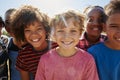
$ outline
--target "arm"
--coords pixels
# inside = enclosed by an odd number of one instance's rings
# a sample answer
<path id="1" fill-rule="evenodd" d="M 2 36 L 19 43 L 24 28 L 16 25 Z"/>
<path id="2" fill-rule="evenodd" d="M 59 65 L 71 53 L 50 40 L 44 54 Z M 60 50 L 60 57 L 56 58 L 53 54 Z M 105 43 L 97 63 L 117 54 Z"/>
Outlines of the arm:
<path id="1" fill-rule="evenodd" d="M 23 70 L 19 70 L 21 75 L 21 79 L 24 80 L 30 80 L 30 76 L 28 72 Z"/>
<path id="2" fill-rule="evenodd" d="M 30 80 L 30 76 L 27 68 L 28 68 L 28 64 L 27 66 L 26 62 L 22 56 L 22 50 L 18 52 L 18 56 L 16 62 L 16 66 L 17 70 L 19 70 L 21 77 L 22 80 Z"/>

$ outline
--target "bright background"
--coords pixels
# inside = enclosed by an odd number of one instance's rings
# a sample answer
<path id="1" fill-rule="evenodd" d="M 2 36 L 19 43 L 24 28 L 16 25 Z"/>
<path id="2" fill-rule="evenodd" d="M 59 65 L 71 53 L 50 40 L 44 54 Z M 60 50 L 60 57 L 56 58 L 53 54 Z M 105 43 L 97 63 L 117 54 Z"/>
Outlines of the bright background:
<path id="1" fill-rule="evenodd" d="M 78 10 L 82 12 L 84 9 L 86 7 L 90 5 L 98 5 L 104 7 L 108 2 L 109 4 L 110 0 L 0 0 L 0 17 L 1 15 L 4 19 L 4 15 L 5 11 L 9 9 L 10 8 L 16 8 L 20 7 L 20 6 L 25 4 L 32 5 L 39 8 L 39 9 L 50 16 L 52 16 L 57 13 L 61 12 L 65 10 L 74 9 Z"/>

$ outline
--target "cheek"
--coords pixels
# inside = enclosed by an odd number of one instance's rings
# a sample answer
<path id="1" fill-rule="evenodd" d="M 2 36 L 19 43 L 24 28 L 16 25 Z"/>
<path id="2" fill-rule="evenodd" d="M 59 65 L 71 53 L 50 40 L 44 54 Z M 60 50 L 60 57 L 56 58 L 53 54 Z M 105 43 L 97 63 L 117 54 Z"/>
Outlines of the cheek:
<path id="1" fill-rule="evenodd" d="M 91 24 L 87 23 L 86 23 L 85 27 L 85 31 L 88 31 L 90 28 Z"/>
<path id="2" fill-rule="evenodd" d="M 45 31 L 43 31 L 43 32 L 38 35 L 40 35 L 46 38 L 49 38 L 49 33 L 48 33 Z"/>
<path id="3" fill-rule="evenodd" d="M 29 41 L 29 38 L 33 35 L 29 32 L 24 32 L 24 36 L 27 41 Z"/>
<path id="4" fill-rule="evenodd" d="M 26 40 L 28 41 L 28 39 L 29 35 L 27 34 L 24 35 Z"/>

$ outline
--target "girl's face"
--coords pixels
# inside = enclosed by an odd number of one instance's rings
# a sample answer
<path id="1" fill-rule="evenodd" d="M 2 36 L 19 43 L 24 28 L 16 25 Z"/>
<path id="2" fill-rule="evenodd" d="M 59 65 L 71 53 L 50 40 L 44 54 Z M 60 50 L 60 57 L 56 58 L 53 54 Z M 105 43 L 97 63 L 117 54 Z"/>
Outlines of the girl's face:
<path id="1" fill-rule="evenodd" d="M 120 51 L 120 13 L 115 13 L 111 15 L 108 19 L 106 23 L 105 30 L 107 34 L 108 40 L 107 39 L 108 45 L 107 43 L 108 46 L 113 48 L 114 49 L 119 49 Z"/>
<path id="2" fill-rule="evenodd" d="M 42 24 L 38 22 L 34 22 L 34 23 L 24 29 L 25 37 L 28 43 L 29 43 L 33 46 L 35 50 L 44 50 L 42 49 L 46 48 L 47 43 L 46 38 L 46 32 Z"/>
<path id="3" fill-rule="evenodd" d="M 63 27 L 59 26 L 61 25 L 56 26 L 54 33 L 54 36 L 55 40 L 61 49 L 69 50 L 70 49 L 74 49 L 77 44 L 78 44 L 81 33 L 80 28 L 77 26 L 75 26 L 72 19 L 69 19 L 67 22 L 67 26 Z"/>
<path id="4" fill-rule="evenodd" d="M 88 36 L 99 37 L 102 31 L 103 27 L 102 19 L 100 11 L 96 9 L 91 9 L 88 13 L 87 18 L 85 22 L 85 24 L 86 32 Z"/>

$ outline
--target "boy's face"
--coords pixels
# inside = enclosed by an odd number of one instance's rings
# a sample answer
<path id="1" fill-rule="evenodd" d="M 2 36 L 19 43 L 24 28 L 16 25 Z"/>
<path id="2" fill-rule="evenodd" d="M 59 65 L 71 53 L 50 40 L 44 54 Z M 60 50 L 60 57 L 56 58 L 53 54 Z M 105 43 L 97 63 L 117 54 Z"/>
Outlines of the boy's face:
<path id="1" fill-rule="evenodd" d="M 119 48 L 120 50 L 120 13 L 115 13 L 110 16 L 109 17 L 106 23 L 105 29 L 108 37 L 108 41 L 110 43 L 107 45 L 109 45 L 113 48 Z"/>
<path id="2" fill-rule="evenodd" d="M 11 35 L 13 34 L 10 32 L 10 14 L 9 13 L 5 15 L 5 28 L 7 32 Z"/>
<path id="3" fill-rule="evenodd" d="M 43 47 L 47 48 L 45 46 L 43 46 L 47 44 L 46 37 L 46 32 L 42 24 L 37 22 L 34 22 L 34 23 L 30 25 L 24 29 L 25 37 L 28 43 L 30 43 L 36 50 L 40 50 L 45 48 Z"/>
<path id="4" fill-rule="evenodd" d="M 101 21 L 102 19 L 100 11 L 96 9 L 92 9 L 94 10 L 90 10 L 88 13 L 87 18 L 85 22 L 86 31 L 87 35 L 89 35 L 95 37 L 99 37 L 102 31 L 103 27 L 103 23 Z"/>
<path id="5" fill-rule="evenodd" d="M 64 49 L 68 49 L 67 50 L 72 48 L 73 50 L 74 48 L 77 44 L 78 44 L 81 33 L 80 28 L 79 27 L 74 25 L 72 19 L 69 19 L 67 22 L 67 26 L 63 27 L 64 26 L 61 27 L 60 25 L 56 26 L 54 33 L 54 38 L 57 43 L 58 44 L 60 48 Z"/>
<path id="6" fill-rule="evenodd" d="M 3 23 L 4 22 L 0 21 L 0 37 L 2 33 L 3 32 L 1 32 L 3 27 Z"/>
<path id="7" fill-rule="evenodd" d="M 1 35 L 2 31 L 1 33 L 2 29 L 2 23 L 0 23 L 0 37 Z"/>

